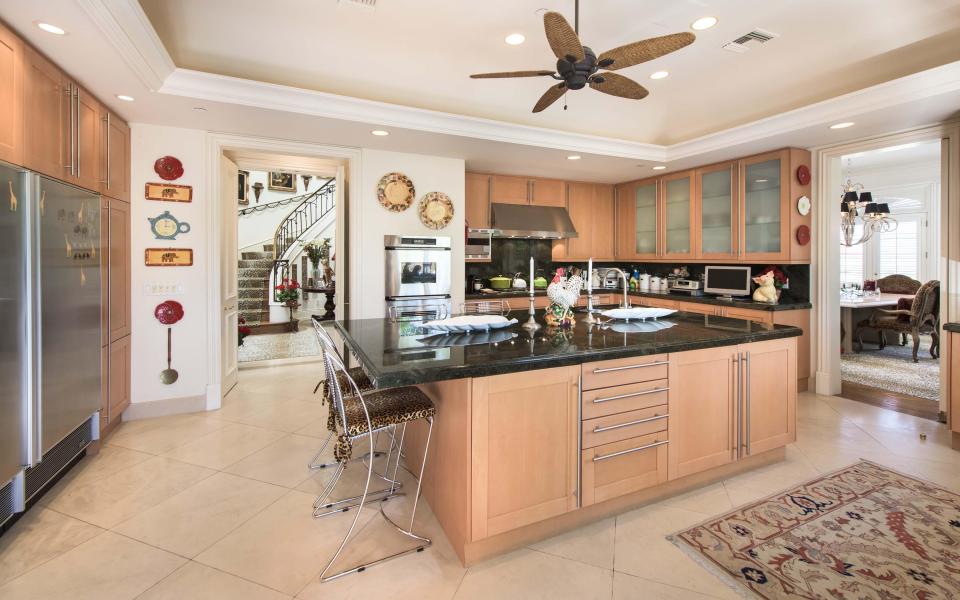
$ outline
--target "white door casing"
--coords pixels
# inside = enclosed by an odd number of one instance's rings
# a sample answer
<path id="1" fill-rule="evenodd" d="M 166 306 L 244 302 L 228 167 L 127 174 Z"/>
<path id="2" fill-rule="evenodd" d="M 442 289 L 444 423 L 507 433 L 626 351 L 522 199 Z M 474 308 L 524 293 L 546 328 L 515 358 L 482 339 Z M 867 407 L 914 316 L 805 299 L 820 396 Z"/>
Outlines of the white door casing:
<path id="1" fill-rule="evenodd" d="M 220 296 L 221 317 L 220 322 L 221 366 L 221 395 L 224 396 L 238 383 L 238 267 L 236 187 L 238 183 L 238 166 L 226 157 L 221 155 L 220 166 L 220 203 L 221 249 Z"/>

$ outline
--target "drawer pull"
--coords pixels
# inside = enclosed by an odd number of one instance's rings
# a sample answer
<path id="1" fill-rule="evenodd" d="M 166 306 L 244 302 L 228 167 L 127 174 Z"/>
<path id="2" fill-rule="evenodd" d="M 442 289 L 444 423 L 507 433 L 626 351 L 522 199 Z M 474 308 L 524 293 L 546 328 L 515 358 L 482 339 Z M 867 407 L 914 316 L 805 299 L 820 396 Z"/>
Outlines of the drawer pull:
<path id="1" fill-rule="evenodd" d="M 656 366 L 665 365 L 669 364 L 669 361 L 656 361 L 642 364 L 608 368 L 593 369 L 592 373 L 596 374 L 626 370 Z"/>
<path id="2" fill-rule="evenodd" d="M 631 421 L 614 425 L 594 428 L 593 433 L 599 433 L 626 427 L 655 421 L 668 418 L 669 414 L 662 415 L 656 415 L 652 417 Z"/>
<path id="3" fill-rule="evenodd" d="M 638 447 L 599 456 L 595 456 L 592 460 L 596 462 L 635 452 L 641 451 L 667 444 L 670 443 L 668 439 L 663 441 L 656 441 L 652 443 Z"/>
<path id="4" fill-rule="evenodd" d="M 634 397 L 652 394 L 659 392 L 668 391 L 670 387 L 658 387 L 648 390 L 609 397 L 596 398 L 591 401 L 594 403 L 600 403 Z"/>

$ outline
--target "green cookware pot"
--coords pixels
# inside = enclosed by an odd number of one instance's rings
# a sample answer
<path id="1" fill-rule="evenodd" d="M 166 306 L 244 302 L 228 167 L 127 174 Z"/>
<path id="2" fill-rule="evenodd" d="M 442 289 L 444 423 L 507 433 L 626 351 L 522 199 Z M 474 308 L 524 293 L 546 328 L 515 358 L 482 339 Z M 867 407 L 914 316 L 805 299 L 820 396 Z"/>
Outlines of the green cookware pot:
<path id="1" fill-rule="evenodd" d="M 546 289 L 548 286 L 548 282 L 546 278 L 542 276 L 539 276 L 534 279 L 534 289 Z"/>
<path id="2" fill-rule="evenodd" d="M 497 290 L 503 290 L 510 289 L 512 282 L 510 278 L 500 275 L 495 277 L 491 277 L 489 280 L 491 288 Z"/>

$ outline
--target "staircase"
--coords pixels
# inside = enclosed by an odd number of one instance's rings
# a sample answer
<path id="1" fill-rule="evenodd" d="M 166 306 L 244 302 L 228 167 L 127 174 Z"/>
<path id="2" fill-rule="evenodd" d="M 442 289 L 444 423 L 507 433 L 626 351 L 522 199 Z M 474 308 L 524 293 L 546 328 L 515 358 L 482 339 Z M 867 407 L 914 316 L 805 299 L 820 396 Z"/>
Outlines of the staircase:
<path id="1" fill-rule="evenodd" d="M 238 308 L 240 316 L 245 319 L 247 326 L 252 326 L 267 322 L 269 317 L 269 307 L 268 303 L 270 275 L 274 262 L 273 244 L 263 245 L 263 251 L 243 252 L 238 263 Z"/>

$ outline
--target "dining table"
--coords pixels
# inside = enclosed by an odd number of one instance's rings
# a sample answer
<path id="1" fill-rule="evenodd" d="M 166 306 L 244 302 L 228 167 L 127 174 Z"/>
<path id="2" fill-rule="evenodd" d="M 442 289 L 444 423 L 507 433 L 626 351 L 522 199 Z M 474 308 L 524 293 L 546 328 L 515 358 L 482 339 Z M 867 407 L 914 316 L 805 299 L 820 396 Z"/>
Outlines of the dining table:
<path id="1" fill-rule="evenodd" d="M 896 309 L 900 299 L 905 298 L 913 299 L 913 294 L 880 293 L 879 295 L 867 295 L 861 296 L 841 295 L 840 305 L 841 309 L 841 326 L 842 346 L 841 351 L 845 353 L 852 351 L 855 324 L 860 321 L 856 317 L 864 318 L 874 309 Z"/>

